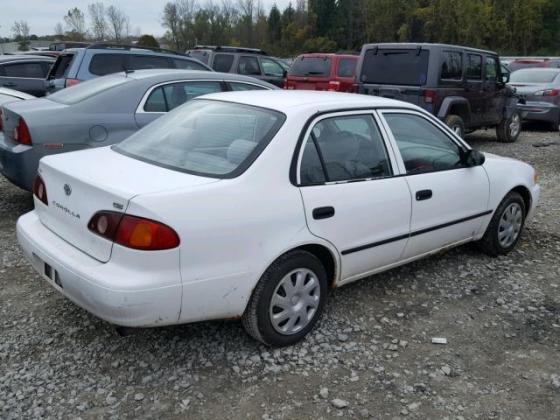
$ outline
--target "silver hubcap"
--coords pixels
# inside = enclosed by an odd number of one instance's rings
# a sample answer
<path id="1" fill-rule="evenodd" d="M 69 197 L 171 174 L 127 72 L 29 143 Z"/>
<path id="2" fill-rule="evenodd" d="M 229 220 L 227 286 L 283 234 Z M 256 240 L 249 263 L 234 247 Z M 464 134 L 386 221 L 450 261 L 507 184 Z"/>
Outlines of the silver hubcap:
<path id="1" fill-rule="evenodd" d="M 319 281 L 315 273 L 308 269 L 300 268 L 292 271 L 282 278 L 275 290 L 272 297 L 269 309 L 270 320 L 274 329 L 279 333 L 285 335 L 289 335 L 297 333 L 307 326 L 311 321 L 316 313 L 320 302 L 320 286 Z"/>
<path id="2" fill-rule="evenodd" d="M 518 114 L 514 114 L 511 119 L 509 127 L 510 133 L 510 135 L 512 138 L 517 136 L 519 133 L 521 127 L 521 123 L 520 118 Z"/>
<path id="3" fill-rule="evenodd" d="M 523 219 L 523 212 L 521 206 L 517 203 L 511 203 L 501 215 L 498 231 L 498 238 L 500 245 L 504 248 L 510 247 L 516 240 L 520 233 Z"/>

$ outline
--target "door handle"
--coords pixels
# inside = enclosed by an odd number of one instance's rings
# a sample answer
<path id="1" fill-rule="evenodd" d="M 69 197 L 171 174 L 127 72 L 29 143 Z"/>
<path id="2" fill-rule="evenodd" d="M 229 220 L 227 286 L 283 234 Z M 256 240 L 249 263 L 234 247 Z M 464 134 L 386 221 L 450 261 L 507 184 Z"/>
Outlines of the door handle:
<path id="1" fill-rule="evenodd" d="M 419 201 L 430 199 L 432 196 L 433 195 L 432 190 L 428 189 L 424 190 L 421 190 L 416 192 L 416 200 Z"/>
<path id="2" fill-rule="evenodd" d="M 4 83 L 3 86 L 8 87 L 15 87 L 16 85 L 16 83 L 12 82 L 6 82 L 8 83 Z"/>
<path id="3" fill-rule="evenodd" d="M 330 218 L 330 217 L 334 216 L 335 212 L 335 211 L 334 207 L 330 206 L 325 206 L 327 207 L 321 207 L 313 209 L 312 215 L 315 220 Z"/>

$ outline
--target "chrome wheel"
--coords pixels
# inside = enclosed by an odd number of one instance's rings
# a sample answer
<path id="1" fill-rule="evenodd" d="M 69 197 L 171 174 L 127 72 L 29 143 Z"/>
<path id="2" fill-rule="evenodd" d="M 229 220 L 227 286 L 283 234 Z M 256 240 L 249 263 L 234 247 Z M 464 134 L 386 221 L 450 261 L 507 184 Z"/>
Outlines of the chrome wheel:
<path id="1" fill-rule="evenodd" d="M 279 333 L 285 335 L 289 335 L 297 333 L 307 326 L 312 320 L 318 309 L 321 297 L 321 290 L 319 281 L 316 274 L 312 271 L 308 269 L 300 268 L 292 271 L 282 278 L 275 289 L 270 302 L 269 309 L 269 315 L 273 328 Z"/>
<path id="2" fill-rule="evenodd" d="M 507 206 L 500 218 L 498 230 L 498 238 L 500 245 L 504 248 L 509 248 L 517 239 L 521 230 L 523 219 L 523 211 L 520 204 L 514 202 Z"/>
<path id="3" fill-rule="evenodd" d="M 519 114 L 515 113 L 514 113 L 511 118 L 509 126 L 510 137 L 513 139 L 517 137 L 521 129 L 521 120 Z"/>

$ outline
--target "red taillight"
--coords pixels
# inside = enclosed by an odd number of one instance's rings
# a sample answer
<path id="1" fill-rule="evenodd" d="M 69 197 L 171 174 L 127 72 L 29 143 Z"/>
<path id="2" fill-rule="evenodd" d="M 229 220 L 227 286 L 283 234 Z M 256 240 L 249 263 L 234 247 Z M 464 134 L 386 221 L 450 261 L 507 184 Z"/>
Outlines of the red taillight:
<path id="1" fill-rule="evenodd" d="M 539 96 L 539 93 L 541 94 L 540 96 L 554 97 L 559 95 L 560 94 L 560 90 L 556 89 L 547 89 L 547 90 L 540 91 L 542 92 L 536 92 L 535 95 Z"/>
<path id="2" fill-rule="evenodd" d="M 434 90 L 425 90 L 423 94 L 425 104 L 426 103 L 427 103 L 431 104 L 435 102 L 437 97 L 437 92 Z"/>
<path id="3" fill-rule="evenodd" d="M 34 180 L 33 188 L 33 192 L 36 197 L 42 202 L 46 205 L 48 206 L 48 203 L 46 187 L 44 182 L 41 177 L 37 175 Z"/>
<path id="4" fill-rule="evenodd" d="M 20 117 L 17 125 L 14 131 L 14 140 L 22 144 L 29 145 L 33 144 L 32 143 L 32 139 L 27 125 L 24 119 Z"/>
<path id="5" fill-rule="evenodd" d="M 67 78 L 65 81 L 65 87 L 70 87 L 78 84 L 82 81 L 78 79 L 73 79 Z"/>
<path id="6" fill-rule="evenodd" d="M 329 81 L 327 90 L 330 91 L 339 91 L 341 87 L 341 83 L 338 81 Z"/>
<path id="7" fill-rule="evenodd" d="M 110 211 L 103 211 L 95 214 L 88 224 L 89 230 L 116 243 L 126 247 L 141 250 L 163 250 L 177 247 L 180 243 L 179 237 L 175 231 L 168 226 L 153 220 L 143 218 Z"/>

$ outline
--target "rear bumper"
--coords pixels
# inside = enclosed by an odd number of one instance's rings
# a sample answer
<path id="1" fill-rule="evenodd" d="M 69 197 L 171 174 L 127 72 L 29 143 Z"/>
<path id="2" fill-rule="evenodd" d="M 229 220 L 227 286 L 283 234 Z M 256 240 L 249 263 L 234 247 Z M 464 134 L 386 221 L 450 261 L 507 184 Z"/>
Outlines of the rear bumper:
<path id="1" fill-rule="evenodd" d="M 560 121 L 560 109 L 556 104 L 545 102 L 529 101 L 524 104 L 518 104 L 519 109 L 525 113 L 523 117 L 526 120 L 530 120 L 552 122 L 556 122 Z"/>
<path id="2" fill-rule="evenodd" d="M 39 160 L 43 156 L 38 156 L 33 147 L 12 142 L 4 137 L 0 132 L 0 172 L 11 182 L 21 188 L 31 191 L 33 183 L 37 170 Z"/>
<path id="3" fill-rule="evenodd" d="M 54 288 L 76 304 L 100 318 L 113 324 L 131 327 L 146 327 L 176 324 L 179 319 L 182 295 L 182 288 L 178 260 L 176 270 L 166 268 L 158 271 L 153 259 L 145 266 L 137 267 L 130 259 L 123 264 L 111 261 L 104 263 L 95 260 L 62 239 L 45 227 L 40 221 L 34 210 L 20 217 L 17 223 L 17 238 L 25 256 L 37 272 Z M 169 258 L 164 262 L 169 266 Z"/>

